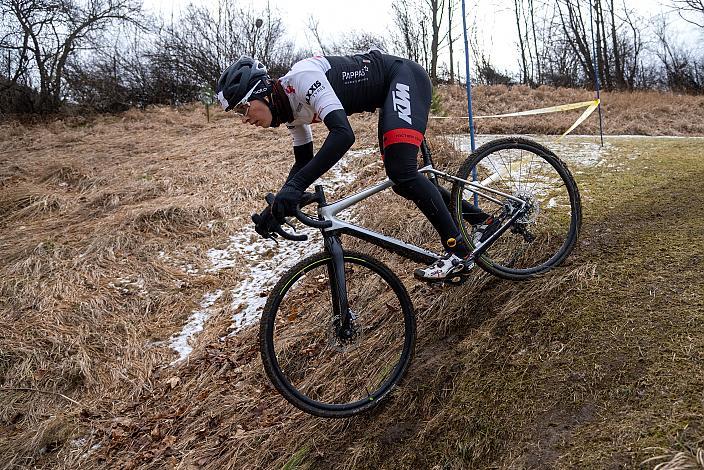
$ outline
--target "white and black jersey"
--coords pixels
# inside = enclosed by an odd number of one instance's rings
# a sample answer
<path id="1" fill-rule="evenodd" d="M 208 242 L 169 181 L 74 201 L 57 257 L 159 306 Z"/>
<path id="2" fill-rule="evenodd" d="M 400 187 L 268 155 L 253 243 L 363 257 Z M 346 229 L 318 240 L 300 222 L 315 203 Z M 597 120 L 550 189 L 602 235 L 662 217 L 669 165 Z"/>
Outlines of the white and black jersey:
<path id="1" fill-rule="evenodd" d="M 384 147 L 401 139 L 419 145 L 425 130 L 430 103 L 431 88 L 427 73 L 417 64 L 409 60 L 389 55 L 374 50 L 367 53 L 348 56 L 317 56 L 297 62 L 287 74 L 279 80 L 289 99 L 294 119 L 286 124 L 294 140 L 294 146 L 300 146 L 312 141 L 310 124 L 322 121 L 332 110 L 344 110 L 347 115 L 367 111 L 381 110 L 379 123 L 380 147 Z M 404 132 L 387 134 L 396 129 L 406 129 L 414 132 Z"/>

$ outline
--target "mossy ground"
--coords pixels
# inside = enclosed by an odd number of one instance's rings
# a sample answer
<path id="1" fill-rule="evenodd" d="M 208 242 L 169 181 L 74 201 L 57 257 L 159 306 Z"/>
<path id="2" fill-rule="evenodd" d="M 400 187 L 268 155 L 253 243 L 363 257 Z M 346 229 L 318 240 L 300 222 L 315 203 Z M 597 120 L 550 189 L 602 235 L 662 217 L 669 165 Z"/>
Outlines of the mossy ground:
<path id="1" fill-rule="evenodd" d="M 468 299 L 456 295 L 455 302 L 475 303 L 471 309 L 483 318 L 452 329 L 447 349 L 441 352 L 443 367 L 451 371 L 451 384 L 436 412 L 428 415 L 416 442 L 410 434 L 407 446 L 382 446 L 370 466 L 392 467 L 391 462 L 417 468 L 511 467 L 516 468 L 633 468 L 664 449 L 688 450 L 702 445 L 704 418 L 704 285 L 702 278 L 704 258 L 704 197 L 701 192 L 704 175 L 704 154 L 700 141 L 672 140 L 632 140 L 613 138 L 610 165 L 581 169 L 576 180 L 583 191 L 584 223 L 578 246 L 566 265 L 547 276 L 522 285 L 501 281 L 490 282 Z M 554 282 L 558 284 L 536 296 L 528 294 Z M 411 370 L 411 382 L 424 381 Z"/>

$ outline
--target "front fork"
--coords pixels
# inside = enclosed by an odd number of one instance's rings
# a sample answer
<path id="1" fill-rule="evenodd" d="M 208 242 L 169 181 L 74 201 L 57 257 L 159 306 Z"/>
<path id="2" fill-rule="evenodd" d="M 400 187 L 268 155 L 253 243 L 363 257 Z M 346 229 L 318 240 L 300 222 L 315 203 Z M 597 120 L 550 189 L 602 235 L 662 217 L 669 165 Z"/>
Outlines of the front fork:
<path id="1" fill-rule="evenodd" d="M 335 234 L 324 236 L 324 242 L 325 250 L 332 256 L 332 261 L 328 265 L 328 273 L 331 291 L 333 307 L 333 320 L 339 319 L 339 323 L 335 324 L 337 337 L 343 340 L 350 339 L 354 334 L 348 300 L 347 293 L 343 250 L 339 236 Z"/>

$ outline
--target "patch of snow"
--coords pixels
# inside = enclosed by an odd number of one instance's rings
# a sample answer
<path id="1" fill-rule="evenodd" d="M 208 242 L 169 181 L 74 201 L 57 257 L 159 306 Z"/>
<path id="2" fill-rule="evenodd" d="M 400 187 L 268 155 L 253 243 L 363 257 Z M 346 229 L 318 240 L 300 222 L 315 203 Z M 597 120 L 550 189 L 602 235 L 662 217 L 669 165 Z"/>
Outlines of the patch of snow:
<path id="1" fill-rule="evenodd" d="M 213 274 L 223 269 L 238 268 L 242 270 L 244 279 L 231 292 L 233 300 L 231 307 L 233 312 L 230 336 L 234 335 L 244 327 L 256 322 L 260 316 L 270 290 L 285 271 L 302 259 L 310 255 L 322 250 L 322 236 L 319 230 L 304 226 L 298 222 L 296 234 L 305 234 L 310 238 L 303 243 L 277 239 L 278 243 L 263 239 L 254 230 L 253 224 L 247 222 L 240 231 L 230 236 L 228 246 L 223 249 L 210 248 L 207 253 L 211 266 L 204 270 Z M 193 351 L 189 344 L 189 339 L 202 330 L 206 321 L 212 313 L 210 307 L 224 292 L 220 290 L 205 295 L 199 309 L 193 312 L 180 334 L 172 338 L 170 344 L 179 354 L 179 358 L 171 363 L 172 365 L 186 358 Z M 327 196 L 333 196 L 337 190 L 351 184 L 356 178 L 356 173 L 349 170 L 349 164 L 353 159 L 375 153 L 377 149 L 372 148 L 349 152 L 329 171 L 314 183 L 323 185 Z M 348 210 L 346 220 L 354 219 L 353 212 Z M 187 270 L 194 269 L 188 264 Z M 291 231 L 290 227 L 285 227 L 286 231 Z M 161 252 L 159 257 L 166 257 Z"/>
<path id="2" fill-rule="evenodd" d="M 82 438 L 78 438 L 71 441 L 70 444 L 71 447 L 84 447 L 87 442 L 87 438 L 85 437 L 80 437 Z"/>
<path id="3" fill-rule="evenodd" d="M 302 259 L 321 250 L 322 237 L 320 231 L 306 226 L 297 233 L 306 235 L 310 238 L 305 242 L 295 242 L 283 241 L 272 247 L 273 241 L 261 239 L 249 224 L 238 236 L 231 237 L 232 242 L 228 249 L 237 252 L 244 253 L 249 272 L 245 275 L 245 279 L 232 292 L 233 301 L 231 307 L 234 313 L 233 322 L 230 327 L 232 335 L 242 328 L 255 322 L 260 316 L 270 290 L 284 272 Z M 254 235 L 258 237 L 254 241 L 250 241 Z"/>
<path id="4" fill-rule="evenodd" d="M 144 288 L 145 283 L 143 278 L 139 277 L 132 278 L 126 277 L 128 278 L 118 278 L 108 284 L 108 287 L 112 288 L 119 292 L 123 294 L 136 294 L 143 295 L 147 293 L 147 292 Z"/>
<path id="5" fill-rule="evenodd" d="M 220 297 L 223 293 L 223 290 L 219 289 L 214 292 L 206 293 L 203 297 L 200 303 L 200 309 L 196 310 L 190 315 L 187 323 L 179 334 L 171 337 L 170 344 L 171 348 L 179 353 L 179 358 L 173 361 L 171 365 L 179 362 L 187 357 L 192 352 L 192 348 L 189 343 L 189 339 L 202 330 L 206 321 L 212 313 L 211 307 Z"/>
<path id="6" fill-rule="evenodd" d="M 223 250 L 211 248 L 207 251 L 207 255 L 210 260 L 212 267 L 206 269 L 206 272 L 216 272 L 220 270 L 230 268 L 236 266 L 235 260 L 230 254 L 227 249 Z"/>
<path id="7" fill-rule="evenodd" d="M 234 335 L 241 329 L 257 321 L 266 302 L 269 291 L 285 271 L 302 259 L 322 250 L 322 236 L 319 230 L 297 224 L 301 229 L 296 233 L 308 235 L 308 241 L 300 243 L 283 240 L 278 245 L 272 246 L 272 241 L 263 239 L 257 235 L 252 224 L 247 224 L 240 233 L 231 237 L 231 244 L 226 251 L 242 254 L 249 266 L 249 272 L 239 286 L 232 290 L 233 303 L 232 308 L 234 312 L 230 335 Z M 350 152 L 327 173 L 314 183 L 323 185 L 327 196 L 333 196 L 336 190 L 352 183 L 356 178 L 356 173 L 347 170 L 351 159 L 375 153 L 374 148 Z"/>
<path id="8" fill-rule="evenodd" d="M 555 153 L 558 157 L 569 165 L 578 165 L 590 167 L 600 165 L 609 154 L 613 145 L 606 140 L 603 148 L 599 141 L 595 140 L 593 135 L 587 140 L 580 138 L 574 138 L 574 136 L 569 136 L 559 141 L 556 138 L 547 136 L 528 136 L 532 139 L 542 144 Z M 455 147 L 467 155 L 471 154 L 471 143 L 469 135 L 456 135 L 448 137 Z M 507 137 L 498 135 L 480 135 L 476 137 L 476 144 L 477 148 L 482 145 L 498 138 Z"/>
<path id="9" fill-rule="evenodd" d="M 90 448 L 86 449 L 90 439 L 94 436 L 95 432 L 91 430 L 90 434 L 85 436 L 74 439 L 69 442 L 70 447 L 77 449 L 71 452 L 80 452 L 80 459 L 84 459 L 88 457 L 96 451 L 102 447 L 100 443 L 93 444 Z"/>
<path id="10" fill-rule="evenodd" d="M 186 274 L 196 274 L 198 273 L 198 269 L 194 268 L 192 264 L 186 264 L 185 269 L 186 267 Z"/>

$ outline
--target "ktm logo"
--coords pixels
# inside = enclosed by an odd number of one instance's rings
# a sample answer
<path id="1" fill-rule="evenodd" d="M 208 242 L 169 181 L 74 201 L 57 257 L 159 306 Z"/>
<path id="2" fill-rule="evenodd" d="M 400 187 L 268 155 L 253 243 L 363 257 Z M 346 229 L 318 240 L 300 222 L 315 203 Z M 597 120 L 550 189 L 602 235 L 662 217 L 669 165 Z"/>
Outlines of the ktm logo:
<path id="1" fill-rule="evenodd" d="M 392 98 L 394 106 L 394 110 L 397 111 L 399 118 L 412 125 L 410 95 L 410 90 L 409 86 L 398 82 L 396 88 L 392 93 Z"/>

